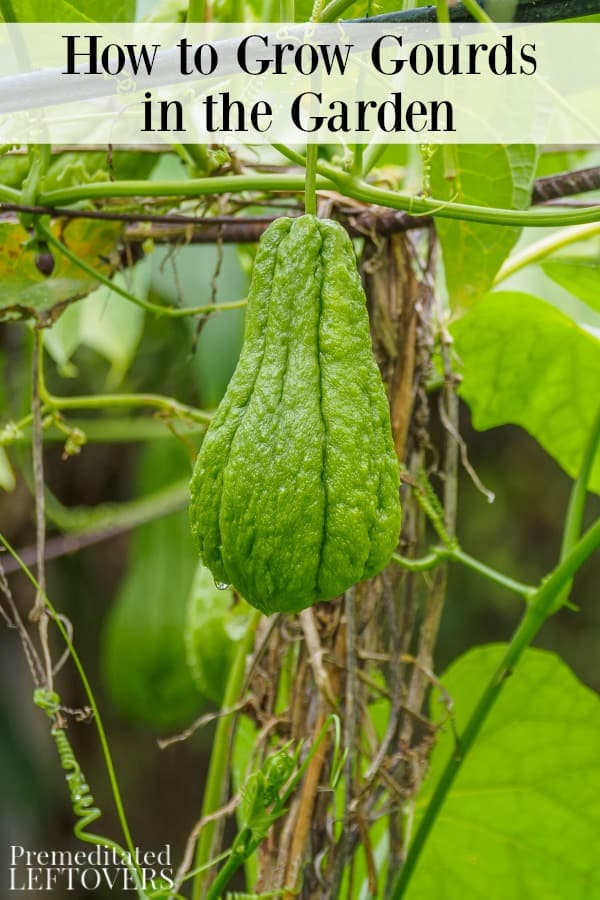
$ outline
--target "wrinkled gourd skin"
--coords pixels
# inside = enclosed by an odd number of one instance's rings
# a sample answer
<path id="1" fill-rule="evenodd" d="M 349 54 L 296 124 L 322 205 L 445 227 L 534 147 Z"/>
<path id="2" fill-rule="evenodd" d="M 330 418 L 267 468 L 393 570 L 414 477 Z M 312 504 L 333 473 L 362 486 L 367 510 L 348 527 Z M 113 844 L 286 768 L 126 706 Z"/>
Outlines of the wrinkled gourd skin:
<path id="1" fill-rule="evenodd" d="M 357 270 L 353 246 L 345 230 L 335 222 L 306 215 L 297 219 L 278 218 L 264 233 L 257 252 L 249 295 L 244 343 L 236 371 L 205 435 L 191 482 L 191 521 L 202 559 L 217 581 L 233 585 L 247 601 L 265 613 L 298 611 L 318 601 L 332 599 L 356 582 L 377 574 L 390 561 L 400 530 L 399 469 L 393 443 L 386 395 L 372 351 L 365 297 Z"/>

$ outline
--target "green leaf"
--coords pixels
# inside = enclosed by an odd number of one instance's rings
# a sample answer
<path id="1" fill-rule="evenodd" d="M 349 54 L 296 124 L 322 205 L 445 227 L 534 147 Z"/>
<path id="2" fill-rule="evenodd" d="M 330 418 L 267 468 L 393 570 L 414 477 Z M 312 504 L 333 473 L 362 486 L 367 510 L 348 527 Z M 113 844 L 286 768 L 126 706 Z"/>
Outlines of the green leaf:
<path id="1" fill-rule="evenodd" d="M 15 489 L 16 482 L 14 473 L 9 459 L 4 448 L 0 446 L 0 489 L 9 492 Z"/>
<path id="2" fill-rule="evenodd" d="M 236 645 L 246 631 L 250 616 L 250 607 L 242 600 L 234 606 L 234 593 L 230 586 L 217 586 L 211 572 L 200 561 L 195 572 L 188 601 L 185 627 L 183 636 L 186 650 L 186 659 L 198 690 L 205 697 L 218 705 L 222 703 L 228 675 L 234 661 Z"/>
<path id="3" fill-rule="evenodd" d="M 12 6 L 12 12 L 15 16 L 9 16 L 4 3 L 0 6 L 6 21 L 14 20 L 25 23 L 64 22 L 131 22 L 135 20 L 135 0 L 103 0 L 99 3 L 94 0 L 41 0 L 11 0 L 7 7 Z"/>
<path id="4" fill-rule="evenodd" d="M 464 378 L 460 392 L 471 408 L 474 427 L 483 430 L 510 423 L 524 427 L 573 478 L 578 474 L 585 445 L 598 409 L 600 376 L 600 340 L 552 306 L 533 296 L 514 292 L 498 292 L 487 295 L 465 316 L 453 324 L 452 331 Z M 600 493 L 600 458 L 597 458 L 591 474 L 590 489 Z"/>
<path id="5" fill-rule="evenodd" d="M 408 894 L 410 900 L 474 900 L 567 900 L 583 900 L 600 895 L 600 873 L 596 851 L 600 834 L 600 705 L 597 695 L 583 685 L 560 659 L 550 652 L 528 649 L 515 673 L 511 676 L 451 789 L 428 841 Z M 484 685 L 498 665 L 505 647 L 495 645 L 475 648 L 456 661 L 440 679 L 454 700 L 454 713 L 459 731 L 463 728 Z M 446 721 L 432 756 L 431 769 L 418 800 L 418 812 L 422 812 L 449 756 L 455 751 L 454 738 Z M 436 718 L 448 719 L 438 693 L 433 702 Z"/>
<path id="6" fill-rule="evenodd" d="M 544 273 L 554 281 L 600 313 L 600 260 L 596 257 L 592 258 L 580 257 L 560 257 L 540 263 Z"/>
<path id="7" fill-rule="evenodd" d="M 16 188 L 20 188 L 29 170 L 29 158 L 27 154 L 20 155 L 12 154 L 6 154 L 0 157 L 0 183 L 6 186 Z"/>
<path id="8" fill-rule="evenodd" d="M 135 531 L 132 541 L 129 567 L 107 621 L 101 648 L 104 680 L 114 703 L 130 718 L 164 728 L 173 727 L 186 721 L 197 712 L 202 702 L 186 662 L 183 636 L 188 598 L 196 565 L 196 555 L 192 540 L 187 511 L 183 510 L 144 525 Z M 172 441 L 153 444 L 143 452 L 140 467 L 139 489 L 142 495 L 154 490 L 184 473 L 189 476 L 189 453 L 181 444 Z"/>
<path id="9" fill-rule="evenodd" d="M 542 148 L 539 158 L 536 173 L 536 178 L 545 177 L 594 165 L 597 161 L 597 148 L 591 147 L 574 149 L 567 148 L 556 149 Z"/>
<path id="10" fill-rule="evenodd" d="M 107 182 L 111 180 L 125 180 L 135 178 L 141 180 L 147 178 L 158 161 L 159 154 L 131 150 L 121 151 L 117 150 L 109 156 L 108 152 L 69 151 L 53 155 L 51 163 L 43 179 L 43 190 L 47 192 L 90 183 Z M 7 157 L 8 162 L 15 157 Z"/>
<path id="11" fill-rule="evenodd" d="M 537 160 L 537 149 L 532 145 L 517 145 L 507 146 L 488 144 L 484 145 L 457 145 L 438 148 L 433 157 L 431 167 L 431 192 L 436 199 L 493 207 L 524 209 L 529 205 L 531 189 Z M 448 219 L 437 219 L 436 226 L 442 249 L 446 279 L 451 307 L 459 311 L 468 307 L 490 288 L 499 269 L 518 239 L 521 229 Z"/>
<path id="12" fill-rule="evenodd" d="M 102 285 L 78 304 L 71 304 L 52 329 L 48 330 L 45 346 L 57 363 L 63 375 L 69 377 L 77 372 L 70 359 L 81 345 L 93 348 L 112 365 L 107 377 L 105 389 L 110 392 L 120 385 L 135 355 L 144 327 L 145 311 Z M 149 260 L 145 260 L 127 273 L 127 277 L 119 273 L 112 279 L 123 287 L 128 288 L 136 297 L 143 299 L 147 298 L 149 283 Z"/>

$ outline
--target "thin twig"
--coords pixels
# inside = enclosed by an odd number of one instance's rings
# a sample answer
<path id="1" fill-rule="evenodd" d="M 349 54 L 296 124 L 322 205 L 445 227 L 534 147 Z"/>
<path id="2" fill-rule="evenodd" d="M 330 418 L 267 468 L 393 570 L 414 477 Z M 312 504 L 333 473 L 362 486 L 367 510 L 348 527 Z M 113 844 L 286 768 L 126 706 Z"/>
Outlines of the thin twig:
<path id="1" fill-rule="evenodd" d="M 494 492 L 489 489 L 484 485 L 469 459 L 467 446 L 466 442 L 447 413 L 446 408 L 446 402 L 444 398 L 444 391 L 439 396 L 439 407 L 440 419 L 447 433 L 451 435 L 460 450 L 460 456 L 463 467 L 469 476 L 474 485 L 485 497 L 488 502 L 492 503 L 495 498 Z"/>
<path id="2" fill-rule="evenodd" d="M 202 817 L 197 821 L 189 835 L 181 862 L 176 874 L 172 890 L 174 894 L 178 893 L 181 885 L 193 862 L 196 843 L 201 832 L 206 825 L 212 822 L 216 822 L 233 813 L 239 804 L 240 798 L 236 795 L 229 802 L 213 813 Z"/>
<path id="3" fill-rule="evenodd" d="M 0 614 L 8 626 L 17 630 L 32 677 L 35 687 L 42 686 L 44 679 L 44 667 L 35 647 L 19 613 L 6 578 L 4 563 L 0 557 L 0 591 L 4 596 L 9 612 L 0 604 Z"/>
<path id="4" fill-rule="evenodd" d="M 308 651 L 309 659 L 318 688 L 328 703 L 334 710 L 338 708 L 338 703 L 331 689 L 328 676 L 323 664 L 324 649 L 322 648 L 315 622 L 312 609 L 306 609 L 301 612 L 299 616 Z"/>
<path id="5" fill-rule="evenodd" d="M 245 698 L 234 706 L 226 709 L 222 709 L 216 712 L 205 714 L 197 719 L 187 728 L 182 732 L 167 738 L 161 738 L 157 739 L 158 747 L 162 750 L 176 743 L 183 742 L 193 735 L 199 729 L 221 718 L 234 714 L 243 710 L 248 704 L 248 698 Z"/>

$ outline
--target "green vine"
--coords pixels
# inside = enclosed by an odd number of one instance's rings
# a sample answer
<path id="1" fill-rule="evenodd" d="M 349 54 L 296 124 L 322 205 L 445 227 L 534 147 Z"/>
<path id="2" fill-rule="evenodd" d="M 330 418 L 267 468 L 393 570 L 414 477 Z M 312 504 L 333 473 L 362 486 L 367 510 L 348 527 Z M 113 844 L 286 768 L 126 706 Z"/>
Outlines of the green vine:
<path id="1" fill-rule="evenodd" d="M 317 165 L 316 189 L 330 190 L 337 189 L 351 198 L 386 207 L 405 211 L 412 215 L 430 215 L 488 224 L 539 227 L 555 227 L 600 222 L 600 205 L 568 210 L 552 210 L 542 209 L 512 210 L 445 201 L 434 198 L 420 198 L 402 191 L 394 191 L 369 184 L 320 159 Z M 218 176 L 180 181 L 155 181 L 151 182 L 121 181 L 97 183 L 69 187 L 41 193 L 36 200 L 40 205 L 57 206 L 91 200 L 121 197 L 189 197 L 250 192 L 305 192 L 305 175 L 256 174 L 250 175 Z M 4 186 L 0 186 L 0 195 L 18 201 L 19 195 L 9 189 L 6 195 Z"/>

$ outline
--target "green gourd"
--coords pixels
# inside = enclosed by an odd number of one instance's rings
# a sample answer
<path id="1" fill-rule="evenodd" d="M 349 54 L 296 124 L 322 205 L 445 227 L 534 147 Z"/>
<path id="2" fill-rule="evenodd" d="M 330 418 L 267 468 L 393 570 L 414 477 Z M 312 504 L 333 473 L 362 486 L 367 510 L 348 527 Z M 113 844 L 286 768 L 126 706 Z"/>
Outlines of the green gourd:
<path id="1" fill-rule="evenodd" d="M 280 218 L 269 226 L 259 244 L 249 293 L 244 343 L 236 371 L 208 429 L 198 455 L 191 484 L 191 521 L 202 559 L 218 583 L 232 584 L 249 602 L 267 614 L 279 611 L 296 612 L 321 600 L 330 600 L 358 581 L 379 573 L 391 558 L 400 530 L 399 469 L 392 438 L 387 398 L 372 351 L 364 294 L 351 241 L 343 228 L 335 222 L 306 215 L 296 219 Z"/>

